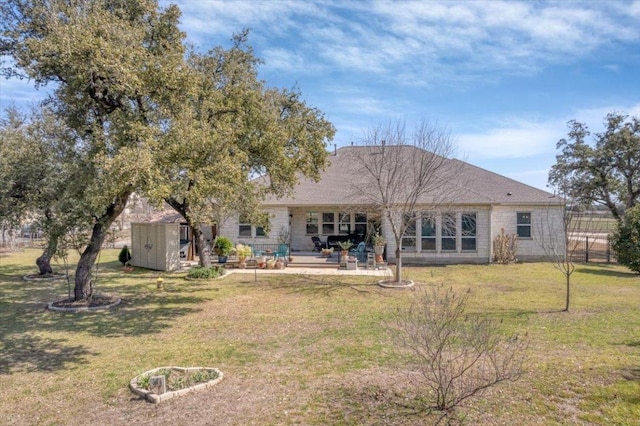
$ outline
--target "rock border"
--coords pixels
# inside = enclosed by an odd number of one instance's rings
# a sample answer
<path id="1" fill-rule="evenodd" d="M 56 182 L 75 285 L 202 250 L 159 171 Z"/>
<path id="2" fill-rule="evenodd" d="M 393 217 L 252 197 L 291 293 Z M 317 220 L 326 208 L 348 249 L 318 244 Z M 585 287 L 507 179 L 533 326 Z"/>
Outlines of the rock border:
<path id="1" fill-rule="evenodd" d="M 53 304 L 57 302 L 52 302 L 48 303 L 47 308 L 48 310 L 60 312 L 74 312 L 91 311 L 95 311 L 100 310 L 109 309 L 118 305 L 123 301 L 119 296 L 115 301 L 107 305 L 96 306 L 90 307 L 91 306 L 69 307 L 58 307 Z"/>
<path id="2" fill-rule="evenodd" d="M 152 403 L 159 403 L 166 400 L 193 392 L 199 391 L 213 386 L 220 382 L 223 378 L 223 374 L 219 369 L 210 367 L 185 367 L 169 366 L 167 367 L 160 367 L 146 371 L 135 377 L 131 380 L 129 386 L 132 392 Z M 138 380 L 141 376 L 156 372 L 163 369 L 169 369 L 188 372 L 190 371 L 203 370 L 214 371 L 218 373 L 218 377 L 216 379 L 197 384 L 193 386 L 175 391 L 169 391 L 159 395 L 145 389 L 138 387 Z"/>
<path id="3" fill-rule="evenodd" d="M 414 286 L 414 282 L 411 280 L 402 280 L 402 284 L 399 285 L 392 281 L 386 280 L 380 280 L 382 281 L 378 281 L 378 285 L 384 288 L 402 289 L 407 288 L 411 288 Z"/>
<path id="4" fill-rule="evenodd" d="M 22 277 L 23 281 L 33 282 L 52 281 L 60 279 L 66 278 L 66 274 L 56 274 L 44 276 L 32 276 L 36 274 L 29 274 Z"/>

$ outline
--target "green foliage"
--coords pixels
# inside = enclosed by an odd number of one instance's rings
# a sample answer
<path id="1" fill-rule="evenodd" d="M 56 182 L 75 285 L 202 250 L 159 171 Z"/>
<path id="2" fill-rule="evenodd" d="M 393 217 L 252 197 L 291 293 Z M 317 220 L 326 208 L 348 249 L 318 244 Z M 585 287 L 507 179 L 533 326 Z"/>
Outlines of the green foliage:
<path id="1" fill-rule="evenodd" d="M 587 139 L 591 134 L 586 125 L 575 120 L 568 123 L 570 129 L 567 139 L 561 139 L 557 144 L 557 149 L 561 151 L 549 174 L 549 184 L 564 194 L 587 205 L 594 203 L 606 206 L 617 220 L 622 220 L 622 210 L 635 206 L 640 196 L 640 180 L 637 176 L 637 172 L 640 168 L 640 119 L 616 113 L 609 113 L 605 121 L 605 131 L 594 135 L 595 144 L 590 144 Z"/>
<path id="2" fill-rule="evenodd" d="M 619 223 L 617 231 L 613 234 L 612 247 L 616 254 L 619 263 L 626 266 L 636 273 L 640 273 L 640 204 L 626 211 L 623 222 Z"/>
<path id="3" fill-rule="evenodd" d="M 493 263 L 508 264 L 518 261 L 516 256 L 518 243 L 516 234 L 505 234 L 504 229 L 501 229 L 501 233 L 494 238 L 493 243 Z"/>
<path id="4" fill-rule="evenodd" d="M 211 279 L 216 278 L 224 274 L 224 268 L 219 267 L 218 264 L 210 267 L 194 267 L 190 269 L 187 275 L 188 278 L 197 279 Z"/>
<path id="5" fill-rule="evenodd" d="M 231 252 L 234 246 L 232 241 L 228 238 L 223 236 L 218 236 L 215 241 L 214 250 L 218 256 L 228 256 Z"/>
<path id="6" fill-rule="evenodd" d="M 340 246 L 342 250 L 349 250 L 353 245 L 353 243 L 349 240 L 345 241 L 342 241 L 338 242 L 338 246 Z"/>
<path id="7" fill-rule="evenodd" d="M 235 248 L 235 252 L 238 257 L 242 257 L 246 258 L 251 256 L 252 254 L 252 249 L 250 246 L 241 244 L 237 244 Z"/>
<path id="8" fill-rule="evenodd" d="M 124 246 L 121 250 L 118 257 L 119 262 L 124 266 L 128 265 L 131 259 L 131 254 L 127 246 L 125 244 Z"/>

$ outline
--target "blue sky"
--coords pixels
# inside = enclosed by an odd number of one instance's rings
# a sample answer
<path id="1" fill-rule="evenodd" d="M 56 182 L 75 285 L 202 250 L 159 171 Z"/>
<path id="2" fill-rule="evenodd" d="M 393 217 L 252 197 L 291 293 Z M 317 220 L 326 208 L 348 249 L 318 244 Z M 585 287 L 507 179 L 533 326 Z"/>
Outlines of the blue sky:
<path id="1" fill-rule="evenodd" d="M 567 134 L 566 122 L 572 119 L 587 123 L 592 131 L 601 131 L 603 118 L 612 110 L 640 117 L 640 1 L 527 1 L 399 2 L 337 1 L 242 1 L 172 0 L 183 10 L 182 27 L 191 43 L 201 51 L 217 45 L 229 46 L 231 34 L 250 27 L 250 43 L 263 61 L 261 76 L 270 86 L 299 88 L 308 104 L 321 109 L 338 130 L 333 143 L 342 146 L 359 139 L 367 128 L 401 119 L 411 128 L 417 121 L 428 120 L 448 128 L 463 160 L 545 190 L 549 168 L 555 163 L 556 143 Z M 22 102 L 39 97 L 28 82 L 2 80 L 0 90 L 0 103 Z"/>

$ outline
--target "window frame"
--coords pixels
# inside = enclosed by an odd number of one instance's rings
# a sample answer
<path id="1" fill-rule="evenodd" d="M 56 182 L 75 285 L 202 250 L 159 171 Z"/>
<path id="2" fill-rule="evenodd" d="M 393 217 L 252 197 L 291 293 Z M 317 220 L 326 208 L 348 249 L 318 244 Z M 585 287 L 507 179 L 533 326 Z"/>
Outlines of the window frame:
<path id="1" fill-rule="evenodd" d="M 421 229 L 420 233 L 421 245 L 420 243 L 421 252 L 437 252 L 437 239 L 438 241 L 437 232 L 438 234 L 437 215 L 430 213 L 423 213 L 421 216 Z M 425 248 L 425 242 L 432 242 L 433 248 Z M 425 234 L 425 230 L 432 229 L 432 234 Z M 425 223 L 430 223 L 432 224 L 430 228 L 425 228 Z"/>
<path id="2" fill-rule="evenodd" d="M 319 225 L 319 213 L 315 211 L 310 211 L 306 213 L 305 227 L 306 235 L 320 235 L 318 231 L 320 230 Z M 315 232 L 313 232 L 313 227 L 311 232 L 310 229 L 310 225 L 311 227 L 315 226 Z"/>
<path id="3" fill-rule="evenodd" d="M 461 252 L 477 252 L 477 213 L 473 212 L 463 212 L 460 216 L 460 234 L 461 238 L 460 249 Z M 465 217 L 473 217 L 473 229 L 465 231 Z M 465 242 L 467 243 L 473 240 L 473 248 L 465 248 Z"/>
<path id="4" fill-rule="evenodd" d="M 532 212 L 518 211 L 520 212 L 516 212 L 516 234 L 519 239 L 532 239 Z M 523 231 L 528 228 L 528 235 L 521 235 L 521 230 Z M 525 217 L 528 216 L 528 222 L 522 222 L 521 219 Z"/>
<path id="5" fill-rule="evenodd" d="M 334 212 L 322 212 L 321 215 L 321 219 L 322 219 L 320 228 L 323 232 L 319 235 L 334 235 L 335 233 L 335 223 L 336 216 Z M 325 232 L 329 230 L 324 228 L 329 225 L 331 228 L 329 232 Z M 331 220 L 325 220 L 325 218 L 330 215 L 331 216 Z"/>
<path id="6" fill-rule="evenodd" d="M 457 212 L 445 212 L 441 214 L 440 225 L 440 252 L 458 252 L 458 216 Z M 453 248 L 445 248 L 452 242 L 453 242 Z M 447 218 L 451 218 L 453 220 L 447 220 Z M 451 223 L 453 227 L 448 226 Z M 452 228 L 454 232 L 450 232 Z"/>

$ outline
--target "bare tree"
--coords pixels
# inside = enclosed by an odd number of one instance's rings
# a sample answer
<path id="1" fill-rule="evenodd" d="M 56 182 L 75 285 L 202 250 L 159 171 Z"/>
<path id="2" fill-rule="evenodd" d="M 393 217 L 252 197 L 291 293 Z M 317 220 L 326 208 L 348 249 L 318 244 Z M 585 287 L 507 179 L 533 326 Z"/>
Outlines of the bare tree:
<path id="1" fill-rule="evenodd" d="M 400 352 L 410 369 L 410 381 L 419 388 L 427 388 L 424 396 L 430 406 L 426 408 L 440 410 L 446 418 L 465 400 L 476 395 L 485 389 L 503 382 L 517 380 L 524 372 L 523 366 L 527 355 L 527 341 L 517 336 L 503 336 L 498 322 L 484 316 L 466 314 L 465 307 L 470 293 L 458 294 L 450 288 L 435 286 L 417 293 L 410 306 L 397 312 L 389 328 Z"/>
<path id="2" fill-rule="evenodd" d="M 396 283 L 402 283 L 402 240 L 408 228 L 414 226 L 416 218 L 424 212 L 438 210 L 453 200 L 457 191 L 455 181 L 465 163 L 449 160 L 455 152 L 450 134 L 445 128 L 423 121 L 409 134 L 402 121 L 370 129 L 359 143 L 360 148 L 351 150 L 353 168 L 357 170 L 358 179 L 354 183 L 349 198 L 360 204 L 380 212 L 388 225 L 395 241 Z"/>
<path id="3" fill-rule="evenodd" d="M 538 234 L 538 241 L 543 250 L 548 261 L 552 263 L 555 268 L 562 273 L 565 279 L 566 287 L 565 307 L 562 311 L 569 311 L 571 295 L 571 276 L 576 268 L 573 262 L 573 255 L 581 240 L 585 238 L 588 231 L 588 222 L 582 217 L 576 214 L 576 211 L 566 199 L 560 196 L 555 196 L 556 203 L 550 203 L 545 211 L 546 213 L 534 224 L 534 228 Z"/>

